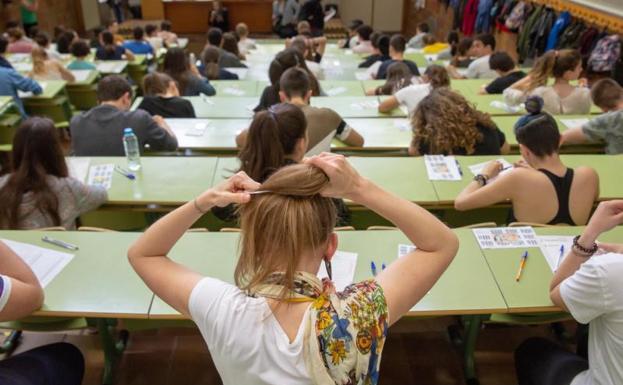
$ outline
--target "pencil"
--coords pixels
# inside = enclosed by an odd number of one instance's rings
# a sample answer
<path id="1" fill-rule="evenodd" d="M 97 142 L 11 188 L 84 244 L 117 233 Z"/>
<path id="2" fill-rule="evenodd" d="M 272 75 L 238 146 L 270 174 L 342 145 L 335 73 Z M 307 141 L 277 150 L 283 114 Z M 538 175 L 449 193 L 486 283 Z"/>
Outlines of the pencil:
<path id="1" fill-rule="evenodd" d="M 520 281 L 523 271 L 524 270 L 528 255 L 528 253 L 529 252 L 525 251 L 522 256 L 520 264 L 515 280 L 518 282 Z"/>

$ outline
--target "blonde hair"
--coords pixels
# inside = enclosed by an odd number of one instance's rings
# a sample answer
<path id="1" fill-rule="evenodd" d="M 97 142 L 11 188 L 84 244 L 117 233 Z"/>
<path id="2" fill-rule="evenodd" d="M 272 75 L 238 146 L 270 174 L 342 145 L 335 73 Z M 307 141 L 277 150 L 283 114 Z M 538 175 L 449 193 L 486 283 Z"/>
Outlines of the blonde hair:
<path id="1" fill-rule="evenodd" d="M 336 220 L 336 206 L 330 198 L 322 197 L 320 193 L 330 181 L 323 171 L 316 167 L 304 164 L 298 164 L 281 168 L 266 180 L 260 188 L 271 193 L 255 195 L 248 204 L 240 206 L 239 211 L 242 234 L 240 241 L 240 255 L 235 271 L 235 282 L 240 289 L 252 292 L 274 272 L 284 272 L 284 280 L 282 284 L 286 289 L 283 294 L 283 299 L 293 287 L 293 278 L 303 254 L 314 251 L 323 246 L 333 231 Z"/>
<path id="2" fill-rule="evenodd" d="M 247 24 L 241 22 L 236 25 L 235 30 L 236 34 L 241 38 L 243 37 L 247 37 L 249 33 L 249 30 Z"/>
<path id="3" fill-rule="evenodd" d="M 37 46 L 32 48 L 31 54 L 33 67 L 32 72 L 34 74 L 45 74 L 46 72 L 45 63 L 47 59 L 48 61 L 48 56 L 46 52 L 42 47 Z"/>
<path id="4" fill-rule="evenodd" d="M 564 49 L 559 51 L 555 50 L 551 50 L 546 53 L 536 60 L 533 68 L 529 73 L 531 80 L 528 87 L 528 92 L 538 87 L 547 85 L 549 77 L 560 78 L 568 71 L 573 71 L 580 64 L 582 59 L 579 51 L 572 49 Z"/>

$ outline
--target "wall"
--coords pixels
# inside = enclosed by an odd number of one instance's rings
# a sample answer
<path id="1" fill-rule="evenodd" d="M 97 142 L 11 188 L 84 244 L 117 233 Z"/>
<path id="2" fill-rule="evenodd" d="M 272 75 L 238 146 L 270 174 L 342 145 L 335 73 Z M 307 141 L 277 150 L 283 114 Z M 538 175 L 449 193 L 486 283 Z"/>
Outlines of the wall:
<path id="1" fill-rule="evenodd" d="M 382 31 L 393 32 L 400 31 L 402 27 L 403 13 L 403 0 L 334 0 L 323 2 L 326 4 L 338 4 L 341 18 L 346 25 L 350 20 L 356 19 L 360 19 L 374 28 Z"/>
<path id="2" fill-rule="evenodd" d="M 39 28 L 45 31 L 52 32 L 54 27 L 58 25 L 63 25 L 68 28 L 75 29 L 80 33 L 84 33 L 84 28 L 82 10 L 80 0 L 47 0 L 45 1 L 39 1 L 38 17 L 39 21 Z M 20 18 L 18 2 L 14 0 L 12 5 L 3 5 L 1 15 L 0 28 L 4 28 L 4 24 L 9 20 L 19 20 Z"/>

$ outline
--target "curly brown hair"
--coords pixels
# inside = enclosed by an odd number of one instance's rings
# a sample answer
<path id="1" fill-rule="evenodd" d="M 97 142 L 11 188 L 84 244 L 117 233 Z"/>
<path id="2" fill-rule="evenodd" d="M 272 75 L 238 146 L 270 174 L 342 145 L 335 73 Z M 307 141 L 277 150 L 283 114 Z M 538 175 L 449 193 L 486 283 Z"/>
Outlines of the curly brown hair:
<path id="1" fill-rule="evenodd" d="M 413 132 L 412 147 L 419 149 L 422 144 L 428 147 L 428 154 L 439 154 L 450 155 L 458 148 L 463 149 L 469 155 L 474 153 L 476 144 L 483 140 L 483 134 L 477 129 L 478 124 L 493 130 L 497 127 L 488 114 L 479 111 L 461 95 L 445 87 L 432 90 L 430 94 L 421 101 L 411 119 L 411 123 Z"/>

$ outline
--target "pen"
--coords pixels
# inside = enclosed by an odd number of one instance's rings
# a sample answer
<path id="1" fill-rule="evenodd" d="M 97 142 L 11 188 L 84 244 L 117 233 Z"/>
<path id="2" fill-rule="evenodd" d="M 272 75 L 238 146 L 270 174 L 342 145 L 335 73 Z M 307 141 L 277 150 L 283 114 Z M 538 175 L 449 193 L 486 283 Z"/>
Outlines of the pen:
<path id="1" fill-rule="evenodd" d="M 556 267 L 557 269 L 560 265 L 562 258 L 564 254 L 565 248 L 564 249 L 564 244 L 561 244 L 560 249 L 559 257 L 558 258 Z"/>
<path id="2" fill-rule="evenodd" d="M 463 173 L 460 165 L 458 161 L 458 160 L 455 159 L 456 165 L 459 173 L 462 178 L 463 174 Z"/>
<path id="3" fill-rule="evenodd" d="M 375 276 L 377 275 L 377 271 L 376 266 L 373 260 L 370 265 L 371 267 L 371 271 L 374 277 Z"/>
<path id="4" fill-rule="evenodd" d="M 115 166 L 115 171 L 131 180 L 133 180 L 135 179 L 135 175 L 125 170 L 118 166 Z"/>
<path id="5" fill-rule="evenodd" d="M 386 266 L 385 263 L 382 263 L 382 270 L 385 270 Z"/>
<path id="6" fill-rule="evenodd" d="M 528 251 L 525 251 L 522 256 L 518 272 L 515 279 L 518 283 L 522 275 L 526 262 L 528 255 Z"/>
<path id="7" fill-rule="evenodd" d="M 51 238 L 47 236 L 42 236 L 42 241 L 70 250 L 78 250 L 78 246 L 59 240 Z"/>

